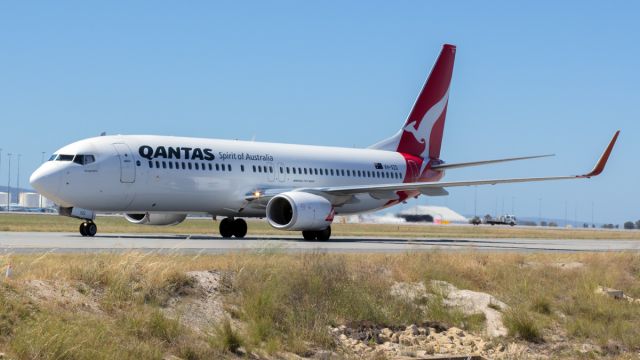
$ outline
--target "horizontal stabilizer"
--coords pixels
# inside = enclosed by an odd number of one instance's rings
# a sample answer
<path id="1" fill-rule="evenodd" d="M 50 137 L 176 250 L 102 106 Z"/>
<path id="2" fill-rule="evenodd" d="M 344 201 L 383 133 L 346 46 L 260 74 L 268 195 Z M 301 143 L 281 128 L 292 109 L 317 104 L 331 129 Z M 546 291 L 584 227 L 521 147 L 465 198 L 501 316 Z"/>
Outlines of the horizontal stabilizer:
<path id="1" fill-rule="evenodd" d="M 458 168 L 477 166 L 484 165 L 506 162 L 532 159 L 550 157 L 555 156 L 555 154 L 547 154 L 545 155 L 540 155 L 521 157 L 509 158 L 489 160 L 470 162 L 458 163 L 454 163 L 448 164 L 446 163 L 434 165 L 431 166 L 431 169 L 436 170 L 442 170 Z"/>

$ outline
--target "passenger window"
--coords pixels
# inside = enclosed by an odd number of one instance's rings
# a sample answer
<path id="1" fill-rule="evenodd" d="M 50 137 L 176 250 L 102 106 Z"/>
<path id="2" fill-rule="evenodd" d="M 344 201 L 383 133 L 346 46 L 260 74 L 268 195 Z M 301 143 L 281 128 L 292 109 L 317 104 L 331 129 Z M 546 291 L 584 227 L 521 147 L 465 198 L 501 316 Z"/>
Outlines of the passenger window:
<path id="1" fill-rule="evenodd" d="M 173 169 L 173 163 L 170 162 L 168 163 L 169 169 Z"/>
<path id="2" fill-rule="evenodd" d="M 307 168 L 304 168 L 304 173 L 306 176 L 307 172 Z"/>
<path id="3" fill-rule="evenodd" d="M 195 166 L 195 170 L 199 170 L 199 165 L 200 164 L 196 163 L 193 165 Z"/>
<path id="4" fill-rule="evenodd" d="M 330 169 L 330 175 L 333 176 L 334 174 L 334 170 L 332 169 Z"/>
<path id="5" fill-rule="evenodd" d="M 350 171 L 351 170 L 346 170 L 347 176 L 351 176 Z"/>
<path id="6" fill-rule="evenodd" d="M 294 166 L 292 169 L 293 174 L 296 174 L 296 169 Z"/>
<path id="7" fill-rule="evenodd" d="M 318 175 L 318 169 L 316 168 L 314 168 L 314 175 Z"/>
<path id="8" fill-rule="evenodd" d="M 160 162 L 158 161 L 155 162 L 156 168 L 160 168 Z"/>
<path id="9" fill-rule="evenodd" d="M 241 165 L 240 168 L 241 168 L 241 172 L 244 172 L 244 165 Z"/>
<path id="10" fill-rule="evenodd" d="M 192 170 L 192 163 L 189 162 L 188 165 L 188 169 L 191 170 Z"/>
<path id="11" fill-rule="evenodd" d="M 219 164 L 216 163 L 215 166 L 216 171 L 220 171 L 220 167 Z M 255 172 L 255 169 L 254 170 Z"/>
<path id="12" fill-rule="evenodd" d="M 225 164 L 222 164 L 221 167 L 222 171 L 226 171 L 226 167 Z"/>
<path id="13" fill-rule="evenodd" d="M 208 163 L 208 167 L 209 171 L 212 171 L 213 169 L 212 164 L 210 163 Z"/>
<path id="14" fill-rule="evenodd" d="M 271 166 L 269 166 L 269 172 L 272 173 L 273 173 L 273 167 Z"/>
<path id="15" fill-rule="evenodd" d="M 147 162 L 149 163 L 149 168 L 153 168 L 153 162 L 151 161 Z"/>
<path id="16" fill-rule="evenodd" d="M 286 173 L 289 174 L 290 172 L 290 171 L 289 167 L 286 167 Z"/>
<path id="17" fill-rule="evenodd" d="M 232 171 L 232 167 L 230 163 L 228 166 L 228 171 Z"/>
<path id="18" fill-rule="evenodd" d="M 254 174 L 256 171 L 256 167 L 257 166 L 253 165 L 253 170 Z"/>
<path id="19" fill-rule="evenodd" d="M 283 174 L 284 173 L 283 168 L 284 167 L 280 167 L 279 169 L 281 174 Z"/>
<path id="20" fill-rule="evenodd" d="M 138 167 L 141 166 L 141 162 L 138 160 L 137 159 L 136 164 Z"/>

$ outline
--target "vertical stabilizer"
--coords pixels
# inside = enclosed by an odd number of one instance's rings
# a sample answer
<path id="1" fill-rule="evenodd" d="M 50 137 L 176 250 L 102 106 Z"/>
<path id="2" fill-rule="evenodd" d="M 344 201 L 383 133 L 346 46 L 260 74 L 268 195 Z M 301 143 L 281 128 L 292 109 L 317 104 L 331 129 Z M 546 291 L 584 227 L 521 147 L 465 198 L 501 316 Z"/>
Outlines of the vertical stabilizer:
<path id="1" fill-rule="evenodd" d="M 399 152 L 419 157 L 423 160 L 422 170 L 431 159 L 439 159 L 448 102 L 449 90 L 453 69 L 456 49 L 454 45 L 445 44 L 405 123 L 397 134 L 370 147 L 372 148 Z"/>

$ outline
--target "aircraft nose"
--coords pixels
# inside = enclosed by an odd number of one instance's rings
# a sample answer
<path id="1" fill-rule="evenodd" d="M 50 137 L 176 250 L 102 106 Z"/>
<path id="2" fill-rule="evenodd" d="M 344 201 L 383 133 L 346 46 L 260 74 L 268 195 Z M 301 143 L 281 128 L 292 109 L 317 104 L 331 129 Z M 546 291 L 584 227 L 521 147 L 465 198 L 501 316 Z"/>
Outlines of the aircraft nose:
<path id="1" fill-rule="evenodd" d="M 52 167 L 49 163 L 45 163 L 36 170 L 31 176 L 29 180 L 31 186 L 35 189 L 41 194 L 50 199 L 56 198 L 55 194 L 59 191 L 61 184 L 61 176 L 58 171 Z"/>

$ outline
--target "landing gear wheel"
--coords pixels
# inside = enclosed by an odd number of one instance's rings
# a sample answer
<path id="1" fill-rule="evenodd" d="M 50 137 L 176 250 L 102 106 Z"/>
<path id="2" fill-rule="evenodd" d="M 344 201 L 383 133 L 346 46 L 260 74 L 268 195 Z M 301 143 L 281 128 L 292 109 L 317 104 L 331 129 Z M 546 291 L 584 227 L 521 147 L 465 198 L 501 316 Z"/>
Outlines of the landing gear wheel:
<path id="1" fill-rule="evenodd" d="M 331 233 L 331 227 L 327 227 L 326 229 L 319 231 L 317 231 L 317 240 L 322 241 L 326 241 L 330 239 Z"/>
<path id="2" fill-rule="evenodd" d="M 302 231 L 303 239 L 309 241 L 316 240 L 317 234 L 317 232 L 315 231 Z"/>
<path id="3" fill-rule="evenodd" d="M 92 237 L 96 235 L 97 231 L 97 227 L 95 223 L 91 222 L 89 222 L 86 228 L 86 232 L 87 236 Z"/>
<path id="4" fill-rule="evenodd" d="M 234 220 L 233 221 L 233 235 L 237 238 L 244 238 L 247 233 L 247 224 L 245 220 L 243 219 L 238 218 Z"/>
<path id="5" fill-rule="evenodd" d="M 219 226 L 219 230 L 220 234 L 223 238 L 231 238 L 234 234 L 233 218 L 225 218 L 220 222 Z"/>
<path id="6" fill-rule="evenodd" d="M 84 221 L 80 226 L 79 230 L 81 235 L 91 237 L 95 236 L 97 232 L 97 228 L 96 224 L 90 221 Z"/>

